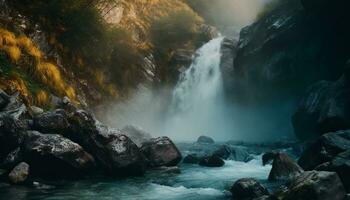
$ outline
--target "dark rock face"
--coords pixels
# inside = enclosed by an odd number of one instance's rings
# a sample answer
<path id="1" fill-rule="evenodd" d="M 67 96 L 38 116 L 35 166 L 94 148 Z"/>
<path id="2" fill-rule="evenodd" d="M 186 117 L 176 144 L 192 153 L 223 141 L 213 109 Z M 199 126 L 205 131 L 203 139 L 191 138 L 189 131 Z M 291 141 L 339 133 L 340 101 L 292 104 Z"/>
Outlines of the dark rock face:
<path id="1" fill-rule="evenodd" d="M 219 157 L 215 155 L 210 155 L 212 156 L 207 156 L 200 159 L 199 164 L 199 165 L 209 167 L 220 167 L 224 166 L 225 162 Z"/>
<path id="2" fill-rule="evenodd" d="M 336 13 L 345 9 L 349 3 L 345 1 L 338 3 L 328 0 L 317 1 L 315 0 L 304 0 L 311 2 L 311 6 L 305 6 L 307 3 L 303 3 L 307 10 L 301 5 L 299 1 L 291 0 L 281 1 L 279 6 L 266 16 L 262 18 L 255 23 L 243 29 L 240 34 L 237 53 L 232 67 L 232 72 L 230 76 L 232 81 L 224 81 L 230 84 L 226 86 L 235 96 L 244 100 L 249 100 L 253 101 L 262 100 L 269 100 L 283 96 L 289 96 L 303 92 L 305 87 L 319 80 L 333 80 L 339 77 L 343 72 L 343 67 L 346 61 L 349 57 L 350 43 L 348 24 L 350 18 L 348 13 L 340 16 Z M 331 5 L 332 10 L 326 9 L 320 14 L 308 9 L 314 7 L 320 2 L 324 2 L 327 1 L 327 5 Z"/>
<path id="3" fill-rule="evenodd" d="M 298 162 L 301 167 L 306 170 L 313 170 L 318 166 L 322 164 L 330 161 L 340 153 L 350 149 L 350 130 L 346 131 L 341 131 L 334 133 L 329 133 L 322 136 L 315 142 L 310 145 L 302 154 Z"/>
<path id="4" fill-rule="evenodd" d="M 330 82 L 322 81 L 311 86 L 302 100 L 297 110 L 293 116 L 292 120 L 295 134 L 301 139 L 307 140 L 308 139 L 313 139 L 322 134 L 335 131 L 349 129 L 350 127 L 350 79 L 344 75 L 338 80 L 334 82 Z"/>
<path id="5" fill-rule="evenodd" d="M 286 154 L 284 153 L 277 153 L 279 154 L 275 155 L 271 170 L 268 178 L 270 181 L 281 180 L 287 180 L 299 175 L 303 172 L 303 169 L 293 160 Z"/>
<path id="6" fill-rule="evenodd" d="M 17 95 L 12 96 L 8 96 L 8 100 L 6 106 L 1 109 L 0 112 L 0 158 L 8 155 L 12 151 L 18 147 L 19 147 L 22 142 L 24 138 L 23 134 L 29 127 L 26 118 L 28 114 L 26 106 L 19 101 Z"/>
<path id="7" fill-rule="evenodd" d="M 262 157 L 262 162 L 263 166 L 264 166 L 273 161 L 278 154 L 278 152 L 272 151 L 270 152 L 265 153 Z"/>
<path id="8" fill-rule="evenodd" d="M 256 180 L 251 178 L 246 178 L 236 181 L 234 184 L 231 188 L 230 190 L 233 195 L 234 198 L 238 200 L 252 200 L 269 194 L 268 190 Z"/>
<path id="9" fill-rule="evenodd" d="M 186 156 L 185 156 L 183 160 L 183 163 L 192 164 L 198 164 L 200 160 L 199 156 L 198 158 L 196 154 L 190 154 Z"/>
<path id="10" fill-rule="evenodd" d="M 0 162 L 0 167 L 6 169 L 12 169 L 14 167 L 23 160 L 23 157 L 20 146 L 13 151 L 8 154 L 2 162 L 1 164 Z"/>
<path id="11" fill-rule="evenodd" d="M 63 133 L 67 128 L 68 130 L 69 124 L 67 118 L 67 113 L 63 110 L 59 109 L 52 112 L 48 112 L 41 114 L 34 118 L 34 120 L 33 129 L 39 131 L 43 133 Z"/>
<path id="12" fill-rule="evenodd" d="M 138 147 L 141 147 L 142 143 L 143 143 L 151 139 L 152 137 L 150 133 L 148 133 L 140 128 L 136 126 L 128 125 L 121 129 L 121 132 L 131 139 Z"/>
<path id="13" fill-rule="evenodd" d="M 123 135 L 120 131 L 106 127 L 101 124 L 90 114 L 82 110 L 78 110 L 69 117 L 68 121 L 70 125 L 69 130 L 64 134 L 64 136 L 81 145 L 92 154 L 107 172 L 112 174 L 125 176 L 126 175 L 140 175 L 144 173 L 145 167 L 144 158 L 136 144 L 131 141 L 127 136 Z"/>
<path id="14" fill-rule="evenodd" d="M 142 144 L 141 151 L 146 158 L 149 167 L 171 166 L 175 166 L 181 161 L 182 157 L 180 152 L 171 140 L 167 137 L 157 137 L 159 138 L 154 138 Z"/>
<path id="15" fill-rule="evenodd" d="M 223 159 L 229 159 L 237 161 L 248 162 L 252 160 L 253 158 L 245 149 L 238 147 L 234 147 L 227 145 L 223 145 L 217 150 L 213 152 L 213 155 L 217 156 Z"/>
<path id="16" fill-rule="evenodd" d="M 79 145 L 65 138 L 60 135 L 50 134 L 42 134 L 35 131 L 27 132 L 27 134 L 23 149 L 25 160 L 31 165 L 33 174 L 37 176 L 45 177 L 45 178 L 53 176 L 69 178 L 72 176 L 80 175 L 85 172 L 87 172 L 95 167 L 95 160 L 89 153 L 85 152 L 83 148 Z"/>
<path id="17" fill-rule="evenodd" d="M 0 109 L 4 108 L 9 102 L 10 98 L 10 96 L 6 94 L 3 90 L 0 89 Z"/>
<path id="18" fill-rule="evenodd" d="M 29 165 L 27 163 L 23 162 L 21 162 L 9 173 L 8 177 L 11 183 L 14 184 L 19 184 L 24 183 L 27 179 L 29 175 L 30 169 Z"/>
<path id="19" fill-rule="evenodd" d="M 197 143 L 210 144 L 211 144 L 215 143 L 213 139 L 207 136 L 201 136 L 197 139 Z"/>
<path id="20" fill-rule="evenodd" d="M 304 200 L 308 199 L 313 200 L 330 200 L 328 199 L 337 200 L 344 200 L 346 193 L 341 181 L 338 176 L 335 172 L 313 171 L 307 171 L 298 176 L 290 182 L 288 188 L 283 192 L 277 195 L 277 199 L 286 200 Z"/>

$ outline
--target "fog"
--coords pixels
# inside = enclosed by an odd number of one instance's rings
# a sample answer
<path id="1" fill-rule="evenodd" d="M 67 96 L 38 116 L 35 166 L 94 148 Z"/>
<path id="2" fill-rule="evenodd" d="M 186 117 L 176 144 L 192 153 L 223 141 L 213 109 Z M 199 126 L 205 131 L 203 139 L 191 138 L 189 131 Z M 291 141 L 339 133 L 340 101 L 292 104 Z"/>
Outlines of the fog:
<path id="1" fill-rule="evenodd" d="M 240 29 L 252 23 L 256 20 L 258 15 L 264 10 L 264 6 L 268 3 L 279 0 L 187 0 L 206 20 L 206 21 L 219 28 L 223 34 L 233 34 L 238 33 Z"/>
<path id="2" fill-rule="evenodd" d="M 290 122 L 290 116 L 294 107 L 294 101 L 272 102 L 268 105 L 258 107 L 254 106 L 244 106 L 230 102 L 225 99 L 225 94 L 220 67 L 221 55 L 221 43 L 224 37 L 219 37 L 209 42 L 198 50 L 191 66 L 182 75 L 174 88 L 165 88 L 154 90 L 142 86 L 132 97 L 122 102 L 107 106 L 107 110 L 103 112 L 102 117 L 103 121 L 114 127 L 121 128 L 127 125 L 135 125 L 140 127 L 154 136 L 168 136 L 173 139 L 179 141 L 193 141 L 201 135 L 205 135 L 210 136 L 218 141 L 236 140 L 251 141 L 276 141 L 292 137 L 292 130 Z"/>

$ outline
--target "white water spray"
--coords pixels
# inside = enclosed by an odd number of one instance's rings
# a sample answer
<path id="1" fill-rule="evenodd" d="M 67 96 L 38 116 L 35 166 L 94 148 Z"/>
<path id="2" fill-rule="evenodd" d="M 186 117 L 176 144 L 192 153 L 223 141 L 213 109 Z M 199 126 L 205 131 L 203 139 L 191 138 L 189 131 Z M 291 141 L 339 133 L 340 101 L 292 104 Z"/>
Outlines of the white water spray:
<path id="1" fill-rule="evenodd" d="M 200 48 L 196 53 L 196 58 L 190 67 L 181 75 L 180 79 L 173 92 L 173 98 L 164 125 L 164 130 L 169 135 L 183 139 L 193 139 L 201 135 L 214 135 L 218 136 L 222 133 L 227 131 L 227 123 L 224 112 L 223 83 L 220 67 L 221 55 L 221 44 L 223 40 L 223 36 L 210 41 Z"/>

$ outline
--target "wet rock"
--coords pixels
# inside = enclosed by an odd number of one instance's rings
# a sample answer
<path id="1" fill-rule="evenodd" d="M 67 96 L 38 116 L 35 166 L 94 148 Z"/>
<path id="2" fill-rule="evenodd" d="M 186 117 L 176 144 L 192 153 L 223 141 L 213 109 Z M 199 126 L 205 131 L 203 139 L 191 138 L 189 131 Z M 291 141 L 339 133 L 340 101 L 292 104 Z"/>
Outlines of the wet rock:
<path id="1" fill-rule="evenodd" d="M 239 147 L 234 147 L 227 145 L 222 145 L 219 149 L 213 152 L 213 155 L 215 155 L 221 158 L 226 160 L 227 159 L 236 160 L 234 161 L 248 162 L 252 160 L 253 158 L 248 152 L 246 149 Z"/>
<path id="2" fill-rule="evenodd" d="M 30 168 L 28 164 L 24 162 L 21 162 L 10 172 L 8 176 L 9 180 L 12 184 L 20 184 L 25 182 L 29 176 L 30 170 Z"/>
<path id="3" fill-rule="evenodd" d="M 288 187 L 285 191 L 278 194 L 277 199 L 286 200 L 302 200 L 306 199 L 319 200 L 330 200 L 328 199 L 337 200 L 344 200 L 346 193 L 341 181 L 338 176 L 335 172 L 313 171 L 307 171 L 296 177 L 290 182 Z"/>
<path id="4" fill-rule="evenodd" d="M 127 125 L 120 131 L 124 134 L 130 138 L 138 147 L 141 147 L 142 143 L 147 141 L 151 139 L 152 138 L 151 134 L 148 133 L 139 127 L 131 125 Z"/>
<path id="5" fill-rule="evenodd" d="M 268 190 L 261 184 L 256 180 L 252 178 L 245 178 L 237 181 L 234 184 L 231 188 L 230 190 L 234 198 L 238 200 L 251 200 L 262 197 L 269 194 Z"/>
<path id="6" fill-rule="evenodd" d="M 272 163 L 274 159 L 278 154 L 278 152 L 274 151 L 270 151 L 272 152 L 266 152 L 262 157 L 262 162 L 263 166 L 267 165 L 268 163 Z"/>
<path id="7" fill-rule="evenodd" d="M 233 39 L 225 38 L 222 43 L 221 48 L 221 52 L 222 56 L 220 62 L 220 70 L 221 70 L 224 82 L 224 86 L 228 87 L 234 84 L 233 76 L 232 75 L 234 72 L 234 62 L 236 55 L 236 54 L 238 47 L 237 48 L 238 41 Z"/>
<path id="8" fill-rule="evenodd" d="M 332 161 L 324 163 L 316 167 L 316 170 L 321 171 L 331 171 L 336 172 L 339 176 L 347 192 L 350 192 L 350 149 L 346 151 L 337 155 Z"/>
<path id="9" fill-rule="evenodd" d="M 350 104 L 347 102 L 350 102 L 350 79 L 343 75 L 340 79 L 334 82 L 322 81 L 311 86 L 302 99 L 297 109 L 292 118 L 293 125 L 295 133 L 300 139 L 308 140 L 309 139 L 314 139 L 325 133 L 348 129 L 350 128 Z"/>
<path id="10" fill-rule="evenodd" d="M 110 174 L 123 176 L 130 175 L 142 175 L 145 171 L 145 162 L 144 157 L 135 143 L 130 140 L 127 136 L 123 135 L 121 131 L 115 129 L 111 129 L 103 125 L 99 122 L 89 113 L 83 110 L 77 110 L 68 119 L 70 126 L 68 131 L 66 131 L 64 135 L 68 138 L 82 146 L 95 157 L 100 165 Z"/>
<path id="11" fill-rule="evenodd" d="M 141 151 L 146 158 L 149 167 L 170 166 L 175 166 L 181 161 L 182 157 L 182 156 L 180 152 L 172 141 L 167 137 L 157 137 L 159 138 L 154 138 L 142 144 Z"/>
<path id="12" fill-rule="evenodd" d="M 293 160 L 286 154 L 284 153 L 279 153 L 277 154 L 276 154 L 274 159 L 273 161 L 272 168 L 269 175 L 268 179 L 271 181 L 280 180 L 288 180 L 296 176 L 297 176 L 303 172 L 303 169 Z"/>
<path id="13" fill-rule="evenodd" d="M 95 161 L 93 157 L 88 153 L 79 145 L 65 138 L 60 135 L 52 134 L 42 134 L 38 132 L 34 131 L 28 131 L 25 142 L 23 147 L 24 157 L 26 161 L 30 164 L 32 169 L 32 173 L 36 176 L 40 176 L 46 178 L 74 178 L 88 172 L 95 167 Z"/>
<path id="14" fill-rule="evenodd" d="M 24 105 L 19 105 L 19 107 L 13 107 L 9 110 L 6 109 L 5 111 L 1 112 L 0 113 L 0 158 L 6 156 L 12 151 L 21 145 L 22 142 L 24 138 L 24 134 L 23 134 L 29 127 L 27 121 L 25 120 L 25 116 L 27 112 L 27 111 Z M 11 105 L 8 105 L 7 108 L 11 107 Z"/>
<path id="15" fill-rule="evenodd" d="M 37 116 L 44 113 L 44 110 L 42 108 L 34 106 L 29 107 L 31 108 L 31 112 L 32 111 L 34 116 Z"/>
<path id="16" fill-rule="evenodd" d="M 192 164 L 198 164 L 200 160 L 199 156 L 198 158 L 196 154 L 190 154 L 186 156 L 185 156 L 183 160 L 183 163 Z"/>
<path id="17" fill-rule="evenodd" d="M 47 112 L 39 115 L 34 118 L 33 125 L 33 129 L 39 131 L 43 133 L 63 133 L 69 128 L 69 124 L 67 119 L 67 115 L 64 110 L 59 109 L 52 112 Z"/>
<path id="18" fill-rule="evenodd" d="M 337 131 L 339 132 L 325 134 L 316 141 L 307 147 L 303 153 L 297 163 L 305 170 L 314 170 L 317 166 L 330 161 L 338 154 L 350 149 L 350 130 L 346 131 Z"/>
<path id="19" fill-rule="evenodd" d="M 16 165 L 22 161 L 23 161 L 23 158 L 22 153 L 20 147 L 18 147 L 13 151 L 8 154 L 2 162 L 1 161 L 0 167 L 6 169 L 11 169 L 16 166 Z"/>
<path id="20" fill-rule="evenodd" d="M 207 136 L 201 136 L 197 139 L 197 143 L 210 144 L 214 144 L 215 143 L 213 139 Z"/>
<path id="21" fill-rule="evenodd" d="M 215 155 L 210 155 L 212 156 L 207 156 L 205 157 L 200 159 L 199 164 L 199 165 L 209 167 L 220 167 L 224 166 L 225 162 L 219 157 Z"/>

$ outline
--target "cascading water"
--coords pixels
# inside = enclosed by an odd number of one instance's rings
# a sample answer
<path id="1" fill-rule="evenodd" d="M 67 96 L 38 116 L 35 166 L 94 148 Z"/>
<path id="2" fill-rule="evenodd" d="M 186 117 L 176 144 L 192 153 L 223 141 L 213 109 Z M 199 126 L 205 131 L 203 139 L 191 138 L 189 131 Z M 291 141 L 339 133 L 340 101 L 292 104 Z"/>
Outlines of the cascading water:
<path id="1" fill-rule="evenodd" d="M 197 51 L 195 60 L 190 67 L 181 75 L 180 79 L 173 92 L 172 100 L 166 120 L 164 129 L 169 135 L 188 139 L 190 135 L 192 139 L 204 134 L 211 135 L 214 133 L 217 134 L 224 132 L 227 122 L 225 122 L 223 90 L 223 82 L 220 68 L 221 54 L 221 44 L 223 40 L 223 37 L 219 37 L 208 42 Z"/>
<path id="2" fill-rule="evenodd" d="M 220 69 L 221 51 L 221 45 L 223 38 L 219 37 L 210 41 L 202 47 L 197 51 L 197 56 L 194 61 L 190 68 L 185 71 L 181 76 L 180 80 L 175 88 L 173 95 L 172 109 L 182 112 L 197 111 L 202 111 L 207 109 L 214 105 L 221 98 L 222 94 L 223 83 Z"/>

